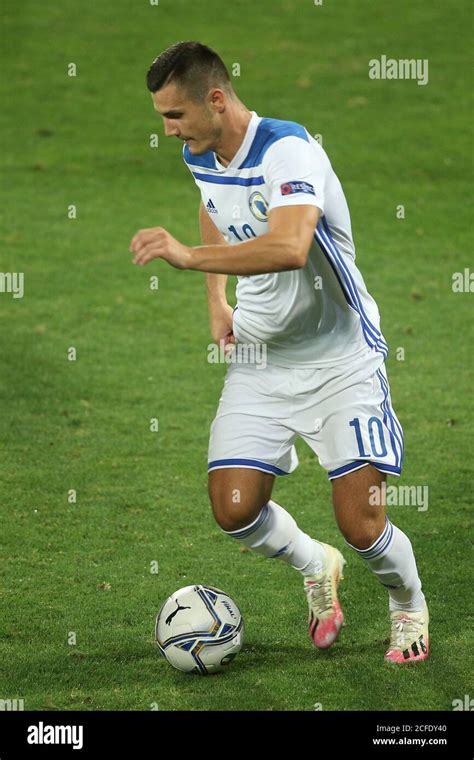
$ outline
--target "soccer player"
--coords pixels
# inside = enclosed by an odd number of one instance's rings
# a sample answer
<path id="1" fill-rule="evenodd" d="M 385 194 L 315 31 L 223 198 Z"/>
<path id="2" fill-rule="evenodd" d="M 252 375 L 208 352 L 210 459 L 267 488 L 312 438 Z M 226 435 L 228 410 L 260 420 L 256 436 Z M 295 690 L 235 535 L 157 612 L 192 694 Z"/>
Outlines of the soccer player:
<path id="1" fill-rule="evenodd" d="M 137 231 L 130 244 L 134 263 L 141 266 L 159 257 L 178 269 L 206 271 L 211 334 L 228 351 L 237 352 L 237 361 L 230 361 L 217 413 L 211 427 L 208 458 L 210 500 L 217 523 L 227 535 L 263 557 L 275 557 L 301 572 L 309 608 L 309 632 L 315 646 L 324 650 L 334 643 L 344 620 L 337 594 L 345 560 L 337 549 L 304 533 L 289 512 L 271 498 L 275 477 L 292 473 L 298 464 L 294 443 L 298 435 L 313 449 L 331 482 L 335 518 L 345 541 L 388 591 L 392 638 L 384 659 L 396 663 L 420 661 L 428 658 L 428 612 L 410 540 L 385 514 L 383 485 L 387 474 L 400 475 L 403 458 L 403 431 L 392 407 L 384 361 L 388 348 L 380 329 L 378 310 L 356 266 L 349 211 L 341 185 L 323 148 L 300 123 L 263 117 L 247 109 L 235 93 L 223 61 L 215 51 L 198 42 L 178 42 L 157 57 L 146 74 L 155 110 L 163 117 L 165 134 L 183 141 L 183 157 L 201 193 L 199 216 L 203 246 L 187 247 L 160 226 Z M 227 275 L 237 275 L 237 305 L 233 310 L 226 300 Z M 260 348 L 260 352 L 238 354 L 241 346 Z"/>

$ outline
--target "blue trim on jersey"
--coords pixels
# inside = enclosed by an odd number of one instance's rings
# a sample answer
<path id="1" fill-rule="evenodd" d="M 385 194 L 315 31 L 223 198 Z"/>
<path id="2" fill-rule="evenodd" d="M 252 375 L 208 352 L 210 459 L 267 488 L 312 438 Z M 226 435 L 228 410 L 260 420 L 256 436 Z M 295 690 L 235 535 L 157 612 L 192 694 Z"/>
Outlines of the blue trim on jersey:
<path id="1" fill-rule="evenodd" d="M 318 224 L 315 230 L 314 236 L 326 258 L 335 272 L 347 301 L 350 306 L 359 316 L 362 330 L 366 341 L 368 345 L 384 355 L 385 358 L 388 353 L 388 347 L 379 329 L 372 324 L 365 313 L 355 282 L 349 269 L 330 234 L 326 234 L 321 225 L 324 224 L 328 230 L 327 223 L 324 217 Z M 340 276 L 341 276 L 345 284 L 342 284 Z"/>
<path id="2" fill-rule="evenodd" d="M 339 477 L 353 470 L 359 469 L 363 466 L 370 464 L 380 471 L 395 475 L 401 475 L 401 466 L 394 466 L 389 464 L 383 463 L 369 459 L 365 460 L 357 460 L 349 464 L 328 472 L 328 479 L 330 480 L 334 478 Z"/>
<path id="3" fill-rule="evenodd" d="M 258 125 L 253 141 L 246 157 L 238 168 L 243 169 L 252 168 L 260 165 L 266 152 L 273 143 L 287 136 L 295 136 L 309 142 L 308 136 L 305 128 L 298 123 L 270 118 L 262 118 Z"/>
<path id="4" fill-rule="evenodd" d="M 264 177 L 262 176 L 245 178 L 227 176 L 211 175 L 192 172 L 194 178 L 206 182 L 217 184 L 239 185 L 244 186 L 248 186 L 261 185 L 265 183 Z"/>
<path id="5" fill-rule="evenodd" d="M 255 134 L 247 155 L 237 169 L 253 168 L 260 165 L 267 150 L 277 141 L 288 136 L 294 136 L 309 142 L 308 134 L 304 126 L 295 122 L 268 118 L 262 118 L 257 126 Z M 183 159 L 189 166 L 197 166 L 218 171 L 220 167 L 217 166 L 214 152 L 210 150 L 200 155 L 192 155 L 188 145 L 184 142 Z"/>
<path id="6" fill-rule="evenodd" d="M 341 288 L 341 290 L 344 295 L 349 306 L 355 311 L 357 311 L 353 305 L 351 301 L 350 297 L 341 279 L 339 272 L 327 251 L 324 248 L 321 242 L 318 238 L 315 231 L 314 237 L 325 257 L 332 269 L 334 274 L 338 281 Z"/>
<path id="7" fill-rule="evenodd" d="M 379 346 L 373 338 L 370 330 L 363 319 L 354 296 L 354 286 L 350 280 L 342 269 L 338 269 L 333 257 L 329 244 L 324 238 L 324 234 L 318 224 L 316 231 L 314 236 L 327 260 L 334 272 L 338 280 L 344 295 L 348 304 L 353 310 L 358 315 L 365 340 L 369 347 L 380 350 Z M 386 352 L 381 351 L 385 357 Z"/>
<path id="8" fill-rule="evenodd" d="M 190 150 L 188 145 L 184 144 L 183 155 L 183 159 L 188 165 L 199 166 L 203 168 L 207 168 L 217 170 L 218 168 L 215 161 L 215 157 L 213 151 L 207 151 L 206 153 L 199 155 L 195 155 L 191 154 Z"/>
<path id="9" fill-rule="evenodd" d="M 319 229 L 320 235 L 333 254 L 339 266 L 352 298 L 352 302 L 353 308 L 359 313 L 367 342 L 372 346 L 376 345 L 381 335 L 380 331 L 373 325 L 372 325 L 363 309 L 358 290 L 351 273 L 343 257 L 339 251 L 328 229 L 326 222 L 324 232 L 321 226 Z M 370 344 L 371 339 L 374 343 Z M 325 221 L 323 217 L 322 224 Z M 383 347 L 387 349 L 386 344 Z"/>
<path id="10" fill-rule="evenodd" d="M 379 350 L 387 356 L 387 346 L 381 335 L 380 331 L 370 322 L 363 308 L 356 284 L 348 267 L 330 235 L 325 239 L 325 232 L 320 228 L 320 235 L 333 253 L 341 271 L 341 273 L 346 283 L 352 298 L 352 306 L 359 314 L 364 335 L 369 346 L 374 347 Z"/>
<path id="11" fill-rule="evenodd" d="M 208 463 L 208 470 L 215 468 L 231 465 L 235 467 L 244 467 L 260 469 L 271 472 L 277 475 L 286 475 L 290 474 L 273 465 L 257 460 L 240 458 L 231 458 L 216 460 Z"/>
<path id="12" fill-rule="evenodd" d="M 317 227 L 314 234 L 314 238 L 318 244 L 327 261 L 330 265 L 338 281 L 341 288 L 343 294 L 349 306 L 358 314 L 359 314 L 355 306 L 350 294 L 347 289 L 335 264 L 331 257 L 330 253 L 325 247 L 324 241 L 318 235 L 318 231 Z"/>
<path id="13" fill-rule="evenodd" d="M 368 331 L 376 342 L 380 342 L 380 347 L 388 353 L 388 347 L 379 329 L 371 323 L 365 311 L 355 282 L 349 268 L 346 263 L 343 256 L 339 250 L 335 241 L 331 234 L 326 218 L 323 215 L 321 222 L 324 228 L 337 260 L 342 270 L 344 270 L 353 289 L 361 318 L 365 321 L 366 327 Z"/>

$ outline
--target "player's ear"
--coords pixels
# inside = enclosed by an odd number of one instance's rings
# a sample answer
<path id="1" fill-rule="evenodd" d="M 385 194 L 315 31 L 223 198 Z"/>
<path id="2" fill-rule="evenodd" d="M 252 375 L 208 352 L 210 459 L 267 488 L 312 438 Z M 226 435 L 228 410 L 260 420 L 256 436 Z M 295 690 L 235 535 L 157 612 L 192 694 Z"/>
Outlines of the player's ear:
<path id="1" fill-rule="evenodd" d="M 225 101 L 226 97 L 224 92 L 219 88 L 211 88 L 211 90 L 209 91 L 207 100 L 209 104 L 213 111 L 220 113 L 224 110 L 225 106 Z"/>

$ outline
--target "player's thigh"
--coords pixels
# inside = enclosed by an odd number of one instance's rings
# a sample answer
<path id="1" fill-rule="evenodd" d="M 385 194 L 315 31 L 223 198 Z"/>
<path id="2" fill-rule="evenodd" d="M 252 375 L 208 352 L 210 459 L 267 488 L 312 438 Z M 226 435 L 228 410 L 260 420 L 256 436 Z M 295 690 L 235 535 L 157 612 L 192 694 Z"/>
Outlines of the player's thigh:
<path id="1" fill-rule="evenodd" d="M 386 475 L 371 464 L 369 464 L 331 481 L 334 512 L 338 526 L 347 541 L 360 549 L 369 548 L 383 531 L 385 524 L 385 516 L 384 483 L 386 479 Z"/>
<path id="2" fill-rule="evenodd" d="M 256 519 L 262 508 L 271 497 L 275 475 L 271 473 L 249 468 L 231 467 L 211 470 L 208 474 L 208 483 L 209 495 L 215 519 L 224 530 L 231 531 L 241 529 Z"/>

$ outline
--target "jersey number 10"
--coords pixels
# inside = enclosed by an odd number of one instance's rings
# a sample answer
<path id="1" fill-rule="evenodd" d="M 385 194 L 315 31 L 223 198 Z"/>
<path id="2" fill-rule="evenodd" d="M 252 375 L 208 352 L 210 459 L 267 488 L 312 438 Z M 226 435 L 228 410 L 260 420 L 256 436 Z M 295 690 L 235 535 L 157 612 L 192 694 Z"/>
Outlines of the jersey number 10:
<path id="1" fill-rule="evenodd" d="M 373 416 L 368 420 L 367 425 L 372 452 L 375 457 L 385 457 L 387 454 L 387 450 L 384 438 L 384 433 L 381 421 L 377 417 Z M 360 457 L 370 457 L 370 453 L 365 452 L 361 431 L 360 419 L 356 417 L 349 422 L 349 426 L 354 428 L 359 450 Z"/>
<path id="2" fill-rule="evenodd" d="M 255 232 L 253 230 L 250 225 L 246 223 L 242 228 L 242 235 L 243 233 L 248 240 L 252 237 L 257 237 Z M 228 227 L 228 231 L 232 232 L 239 241 L 243 241 L 243 239 L 238 233 L 234 225 Z"/>

